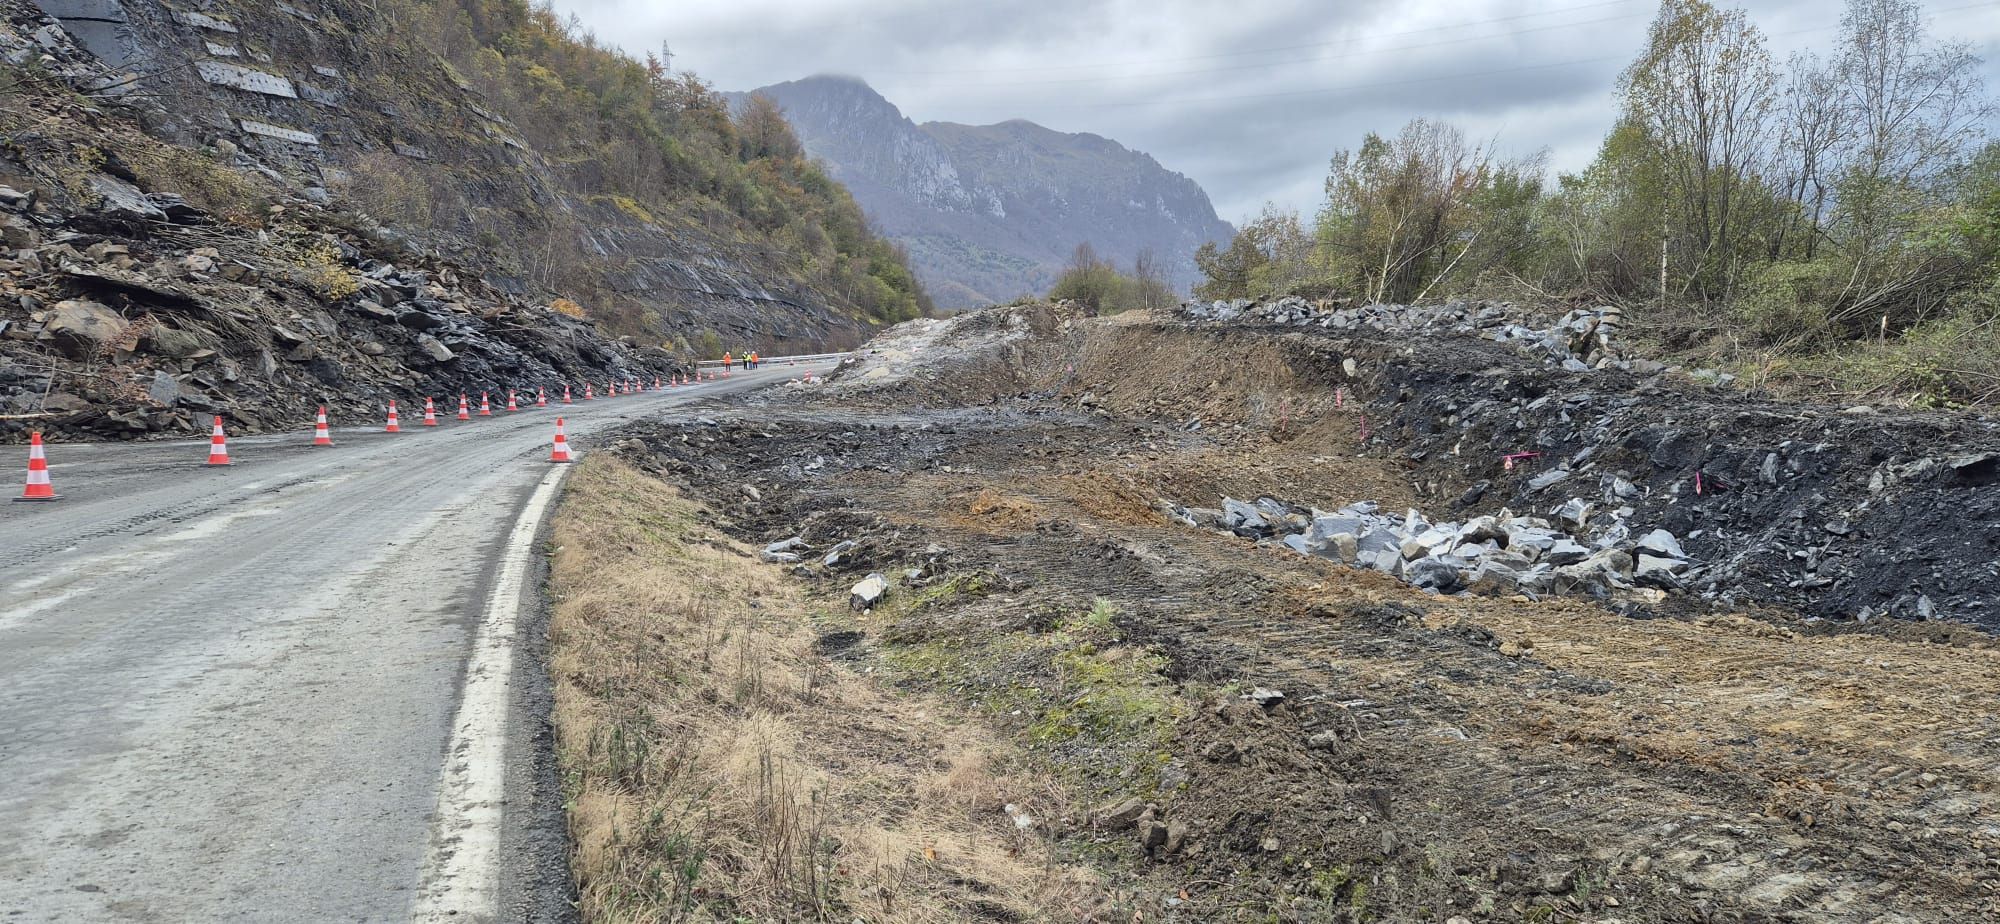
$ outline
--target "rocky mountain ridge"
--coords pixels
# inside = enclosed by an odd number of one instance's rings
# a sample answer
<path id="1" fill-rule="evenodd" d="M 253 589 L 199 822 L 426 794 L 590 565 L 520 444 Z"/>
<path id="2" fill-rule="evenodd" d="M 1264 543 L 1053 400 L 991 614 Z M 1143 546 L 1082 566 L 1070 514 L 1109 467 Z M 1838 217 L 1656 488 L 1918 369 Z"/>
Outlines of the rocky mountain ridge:
<path id="1" fill-rule="evenodd" d="M 882 231 L 907 249 L 918 272 L 941 307 L 967 308 L 1047 291 L 1078 243 L 1091 243 L 1098 253 L 1128 268 L 1141 251 L 1151 251 L 1172 286 L 1183 291 L 1199 279 L 1191 255 L 1202 242 L 1229 239 L 1233 229 L 1217 217 L 1204 191 L 1191 179 L 1166 169 L 1151 157 L 1097 135 L 1061 133 L 1021 119 L 983 126 L 935 122 L 917 124 L 864 82 L 851 78 L 820 76 L 756 89 L 781 106 L 807 148 L 850 190 Z"/>

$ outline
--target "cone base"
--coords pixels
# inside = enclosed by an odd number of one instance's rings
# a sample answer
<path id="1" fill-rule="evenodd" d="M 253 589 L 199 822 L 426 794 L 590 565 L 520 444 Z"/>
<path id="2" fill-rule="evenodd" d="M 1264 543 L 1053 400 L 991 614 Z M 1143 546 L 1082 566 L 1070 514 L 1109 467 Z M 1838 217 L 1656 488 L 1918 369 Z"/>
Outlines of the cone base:
<path id="1" fill-rule="evenodd" d="M 231 460 L 224 459 L 219 461 L 211 459 L 203 463 L 207 466 L 226 466 L 234 464 Z"/>
<path id="2" fill-rule="evenodd" d="M 311 448 L 333 448 L 335 445 L 332 441 L 318 442 L 317 441 L 311 444 Z"/>
<path id="3" fill-rule="evenodd" d="M 59 500 L 63 495 L 54 494 L 42 496 L 17 496 L 11 499 L 15 502 L 44 502 Z"/>
<path id="4" fill-rule="evenodd" d="M 552 464 L 569 464 L 574 462 L 574 459 L 566 458 L 564 459 L 551 459 L 548 461 Z"/>

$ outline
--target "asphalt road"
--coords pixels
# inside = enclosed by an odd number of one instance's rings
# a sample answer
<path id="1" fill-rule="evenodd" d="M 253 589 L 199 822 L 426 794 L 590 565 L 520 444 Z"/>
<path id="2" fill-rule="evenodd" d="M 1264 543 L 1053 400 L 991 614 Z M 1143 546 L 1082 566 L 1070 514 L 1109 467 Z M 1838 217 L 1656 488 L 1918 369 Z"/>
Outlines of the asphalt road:
<path id="1" fill-rule="evenodd" d="M 547 750 L 547 682 L 538 657 L 542 619 L 536 525 L 562 468 L 545 462 L 557 414 L 586 454 L 593 437 L 631 419 L 672 414 L 692 400 L 761 387 L 831 364 L 768 367 L 717 382 L 423 428 L 407 407 L 401 435 L 335 421 L 335 448 L 309 449 L 310 431 L 230 440 L 233 467 L 204 468 L 205 441 L 49 446 L 57 503 L 0 503 L 0 921 L 275 921 L 544 920 L 560 906 L 562 833 Z"/>

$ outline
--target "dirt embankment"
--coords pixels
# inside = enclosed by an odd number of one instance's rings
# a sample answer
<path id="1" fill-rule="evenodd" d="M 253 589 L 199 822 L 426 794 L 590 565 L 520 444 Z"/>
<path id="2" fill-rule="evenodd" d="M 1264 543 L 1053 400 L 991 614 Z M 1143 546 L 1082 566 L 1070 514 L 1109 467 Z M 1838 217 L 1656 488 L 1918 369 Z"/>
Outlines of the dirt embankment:
<path id="1" fill-rule="evenodd" d="M 1505 504 L 1543 467 L 1495 475 L 1499 436 L 1481 446 L 1442 425 L 1416 382 L 1442 394 L 1502 380 L 1556 385 L 1489 353 L 1372 338 L 1159 328 L 1090 322 L 1011 344 L 1006 378 L 884 380 L 712 413 L 715 422 L 642 427 L 622 452 L 711 506 L 717 527 L 750 546 L 773 544 L 807 592 L 837 608 L 857 581 L 879 572 L 891 588 L 871 612 L 826 631 L 822 649 L 928 703 L 945 703 L 1004 733 L 1009 773 L 1043 781 L 1073 809 L 1037 817 L 1057 856 L 1106 877 L 1097 920 L 1496 921 L 1957 921 L 1982 919 L 2000 908 L 2000 825 L 1992 784 L 2000 743 L 1992 709 L 2000 653 L 1985 635 L 1943 622 L 1817 620 L 1736 581 L 1737 605 L 1695 587 L 1659 600 L 1435 596 L 1384 575 L 1170 521 L 1160 501 L 1192 505 L 1265 493 L 1330 509 L 1362 499 L 1435 508 Z M 1749 403 L 1660 381 L 1660 397 L 1685 414 Z M 989 806 L 973 822 L 1006 831 L 1013 816 Z M 1600 378 L 1563 387 L 1610 394 L 1626 387 Z M 1563 450 L 1575 481 L 1605 475 Z M 1952 483 L 1904 479 L 1906 491 L 1959 491 Z M 1734 429 L 1729 445 L 1749 445 L 1776 432 Z M 1465 400 L 1462 420 L 1498 420 Z M 1656 475 L 1616 463 L 1636 485 Z"/>
<path id="2" fill-rule="evenodd" d="M 1570 371 L 1504 345 L 1442 334 L 1419 339 L 1379 332 L 1159 325 L 1134 318 L 1086 325 L 1039 306 L 1023 313 L 1060 319 L 1053 336 L 1019 337 L 1003 354 L 977 349 L 930 378 L 863 388 L 863 378 L 836 379 L 834 389 L 906 400 L 914 392 L 929 406 L 1030 397 L 1181 425 L 1217 436 L 1225 454 L 1264 436 L 1319 448 L 1310 458 L 1362 458 L 1378 476 L 1350 474 L 1337 480 L 1393 511 L 1412 505 L 1439 519 L 1501 512 L 1553 516 L 1572 499 L 1590 505 L 1602 522 L 1615 514 L 1637 534 L 1659 527 L 1675 534 L 1698 567 L 1680 579 L 1693 599 L 1729 607 L 1779 605 L 1837 622 L 1930 618 L 2000 629 L 2000 423 L 1979 415 L 1818 406 L 1760 400 L 1657 369 L 1645 377 L 1617 369 Z M 1178 502 L 1212 508 L 1227 494 L 1247 500 L 1265 494 L 1298 505 L 1336 507 L 1294 478 L 1176 497 Z"/>

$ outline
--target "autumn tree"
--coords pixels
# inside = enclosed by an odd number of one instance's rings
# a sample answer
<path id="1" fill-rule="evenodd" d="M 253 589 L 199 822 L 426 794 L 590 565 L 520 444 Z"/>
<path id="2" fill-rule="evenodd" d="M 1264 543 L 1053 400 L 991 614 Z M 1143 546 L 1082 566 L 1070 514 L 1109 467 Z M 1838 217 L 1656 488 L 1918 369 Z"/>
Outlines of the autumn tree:
<path id="1" fill-rule="evenodd" d="M 1764 196 L 1761 175 L 1771 153 L 1770 125 L 1778 78 L 1761 33 L 1740 10 L 1720 10 L 1704 0 L 1665 0 L 1650 29 L 1646 50 L 1621 76 L 1619 84 L 1626 118 L 1642 127 L 1655 142 L 1654 154 L 1666 183 L 1664 227 L 1669 295 L 1714 299 L 1727 297 L 1746 259 L 1755 256 L 1756 218 L 1769 216 L 1758 200 Z"/>

